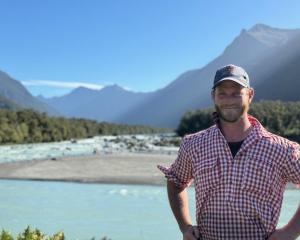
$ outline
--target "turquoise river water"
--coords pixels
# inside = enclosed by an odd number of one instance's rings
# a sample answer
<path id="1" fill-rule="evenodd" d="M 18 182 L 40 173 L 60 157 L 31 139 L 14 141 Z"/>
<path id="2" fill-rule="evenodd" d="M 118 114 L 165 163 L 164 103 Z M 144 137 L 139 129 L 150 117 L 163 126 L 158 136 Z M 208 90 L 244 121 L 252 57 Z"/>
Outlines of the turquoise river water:
<path id="1" fill-rule="evenodd" d="M 0 227 L 11 232 L 15 237 L 17 233 L 22 232 L 28 225 L 39 229 L 45 233 L 51 235 L 59 231 L 64 231 L 67 239 L 90 239 L 95 236 L 97 240 L 107 236 L 113 240 L 149 240 L 160 239 L 169 240 L 182 239 L 168 204 L 167 196 L 165 187 L 159 186 L 124 185 L 94 184 L 88 184 L 53 182 L 22 181 L 6 180 L 0 180 Z M 300 201 L 300 190 L 286 190 L 279 223 L 280 227 L 289 220 L 297 208 Z M 194 193 L 192 187 L 189 191 L 191 206 L 191 213 L 195 211 Z"/>

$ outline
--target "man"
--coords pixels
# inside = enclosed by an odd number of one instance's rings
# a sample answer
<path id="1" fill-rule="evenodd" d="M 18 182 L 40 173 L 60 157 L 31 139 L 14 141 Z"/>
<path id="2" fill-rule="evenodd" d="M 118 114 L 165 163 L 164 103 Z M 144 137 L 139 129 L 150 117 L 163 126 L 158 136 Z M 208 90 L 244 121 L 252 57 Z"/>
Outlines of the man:
<path id="1" fill-rule="evenodd" d="M 170 205 L 185 240 L 210 239 L 232 240 L 237 239 L 257 240 L 261 239 L 280 240 L 296 239 L 300 234 L 300 206 L 292 219 L 282 229 L 276 229 L 279 216 L 285 187 L 288 181 L 296 184 L 300 184 L 300 157 L 299 144 L 275 135 L 264 129 L 258 120 L 247 114 L 249 107 L 254 95 L 254 91 L 250 86 L 248 74 L 240 67 L 233 65 L 227 65 L 216 72 L 211 95 L 214 102 L 218 119 L 217 124 L 205 130 L 184 137 L 180 147 L 177 159 L 170 168 L 158 167 L 166 176 L 168 180 L 167 186 Z M 196 213 L 197 225 L 193 226 L 190 218 L 186 188 L 194 180 L 196 199 Z"/>

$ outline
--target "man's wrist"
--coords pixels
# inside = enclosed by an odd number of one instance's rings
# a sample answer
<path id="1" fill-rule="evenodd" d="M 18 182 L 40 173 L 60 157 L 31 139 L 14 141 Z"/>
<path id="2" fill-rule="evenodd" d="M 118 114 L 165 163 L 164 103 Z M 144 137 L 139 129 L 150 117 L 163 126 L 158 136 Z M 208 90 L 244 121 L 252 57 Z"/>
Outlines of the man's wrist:
<path id="1" fill-rule="evenodd" d="M 181 226 L 180 227 L 181 232 L 184 233 L 190 228 L 194 227 L 193 226 L 191 223 L 187 223 Z"/>
<path id="2" fill-rule="evenodd" d="M 284 228 L 285 230 L 288 234 L 290 236 L 294 239 L 297 239 L 300 235 L 300 229 L 296 229 L 298 228 L 296 227 L 292 224 L 287 224 Z"/>

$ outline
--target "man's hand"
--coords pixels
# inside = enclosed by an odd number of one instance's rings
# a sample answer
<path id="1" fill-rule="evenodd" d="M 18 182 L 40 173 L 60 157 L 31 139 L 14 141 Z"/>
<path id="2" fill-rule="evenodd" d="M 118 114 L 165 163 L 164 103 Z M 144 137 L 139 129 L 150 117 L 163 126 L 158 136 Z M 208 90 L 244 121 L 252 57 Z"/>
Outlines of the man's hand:
<path id="1" fill-rule="evenodd" d="M 200 240 L 201 238 L 200 239 L 200 234 L 199 230 L 197 226 L 188 225 L 184 231 L 183 232 L 183 240 Z"/>
<path id="2" fill-rule="evenodd" d="M 297 235 L 289 230 L 287 227 L 282 227 L 284 228 L 277 229 L 274 231 L 268 239 L 269 240 L 295 240 L 297 239 Z"/>

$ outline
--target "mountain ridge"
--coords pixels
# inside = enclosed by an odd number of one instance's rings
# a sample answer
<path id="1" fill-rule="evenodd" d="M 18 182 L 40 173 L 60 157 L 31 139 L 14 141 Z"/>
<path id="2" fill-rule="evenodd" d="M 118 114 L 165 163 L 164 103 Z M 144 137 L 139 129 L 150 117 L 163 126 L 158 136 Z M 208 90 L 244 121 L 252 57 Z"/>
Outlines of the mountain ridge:
<path id="1" fill-rule="evenodd" d="M 24 86 L 18 81 L 9 76 L 8 74 L 2 71 L 0 71 L 0 96 L 1 96 L 11 101 L 19 106 L 23 108 L 31 108 L 38 111 L 42 112 L 46 112 L 51 115 L 59 115 L 59 114 L 56 110 L 32 96 Z"/>
<path id="2" fill-rule="evenodd" d="M 210 106 L 212 102 L 210 99 L 210 93 L 212 81 L 216 70 L 222 66 L 231 63 L 242 66 L 253 73 L 257 63 L 262 61 L 270 55 L 275 48 L 274 46 L 266 45 L 262 43 L 256 38 L 244 31 L 240 31 L 242 32 L 227 46 L 222 54 L 210 62 L 202 68 L 190 71 L 188 75 L 182 74 L 162 90 L 158 96 L 154 96 L 152 100 L 132 111 L 127 113 L 118 120 L 122 122 L 126 122 L 132 124 L 135 120 L 145 125 L 176 127 L 178 124 L 182 115 L 187 111 Z M 172 94 L 167 92 L 170 88 L 180 96 L 181 101 L 177 103 L 177 109 L 171 108 L 175 98 L 175 93 L 171 98 L 167 96 Z M 300 30 L 298 29 L 291 32 L 283 30 L 285 38 L 292 39 L 300 32 Z M 259 81 L 263 81 L 262 77 L 254 80 L 253 85 L 254 87 Z M 277 47 L 282 47 L 282 41 L 277 41 Z M 158 109 L 154 112 L 151 105 Z M 252 27 L 249 31 L 254 31 Z M 153 119 L 150 115 L 154 115 Z"/>
<path id="3" fill-rule="evenodd" d="M 69 117 L 74 117 L 89 118 L 94 120 L 128 124 L 137 124 L 161 127 L 171 127 L 175 128 L 186 111 L 209 107 L 212 103 L 210 95 L 213 78 L 216 70 L 225 65 L 231 63 L 244 67 L 250 76 L 250 82 L 253 87 L 258 89 L 255 96 L 255 100 L 276 98 L 290 100 L 289 91 L 298 100 L 297 96 L 294 92 L 296 88 L 292 89 L 296 76 L 297 70 L 300 66 L 293 62 L 300 62 L 300 47 L 298 43 L 300 40 L 300 29 L 283 29 L 275 28 L 262 24 L 256 24 L 248 30 L 242 29 L 239 35 L 235 37 L 231 43 L 226 46 L 221 54 L 200 68 L 186 71 L 181 74 L 175 79 L 164 87 L 151 92 L 135 92 L 124 88 L 115 84 L 107 86 L 99 90 L 95 90 L 82 87 L 75 89 L 70 93 L 60 97 L 48 98 L 39 97 L 40 100 L 57 109 Z M 286 88 L 287 94 L 284 94 L 279 91 L 275 92 L 268 89 L 274 80 L 274 86 L 279 89 L 284 89 L 283 82 L 276 76 L 281 76 L 288 83 Z M 286 68 L 291 74 L 283 76 Z M 294 86 L 298 87 L 298 81 Z"/>

